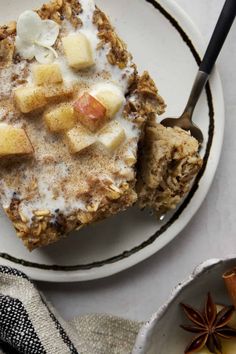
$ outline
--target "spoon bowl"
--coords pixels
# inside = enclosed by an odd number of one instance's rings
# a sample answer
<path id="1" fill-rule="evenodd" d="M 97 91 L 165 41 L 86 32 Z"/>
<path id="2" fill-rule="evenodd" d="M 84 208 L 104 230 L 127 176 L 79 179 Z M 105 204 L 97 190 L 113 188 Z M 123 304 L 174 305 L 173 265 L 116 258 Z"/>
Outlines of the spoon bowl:
<path id="1" fill-rule="evenodd" d="M 192 122 L 191 118 L 190 118 L 188 113 L 183 113 L 183 115 L 181 117 L 177 118 L 166 118 L 160 123 L 166 127 L 179 127 L 187 131 L 189 131 L 192 136 L 198 141 L 200 146 L 201 146 L 204 140 L 203 134 L 200 128 Z"/>

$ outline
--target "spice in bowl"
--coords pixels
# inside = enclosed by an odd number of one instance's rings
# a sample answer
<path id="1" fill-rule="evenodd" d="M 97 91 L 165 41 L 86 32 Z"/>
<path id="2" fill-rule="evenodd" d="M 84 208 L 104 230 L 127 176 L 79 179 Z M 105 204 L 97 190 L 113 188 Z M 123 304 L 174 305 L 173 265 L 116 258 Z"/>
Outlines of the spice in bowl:
<path id="1" fill-rule="evenodd" d="M 229 295 L 232 300 L 233 305 L 222 305 L 214 302 L 212 295 L 208 293 L 204 306 L 203 312 L 195 309 L 189 305 L 181 303 L 181 305 L 186 316 L 190 323 L 186 325 L 180 325 L 184 330 L 194 334 L 194 335 L 184 352 L 186 354 L 198 353 L 199 354 L 235 354 L 236 352 L 236 276 L 236 268 L 223 274 L 223 278 Z"/>

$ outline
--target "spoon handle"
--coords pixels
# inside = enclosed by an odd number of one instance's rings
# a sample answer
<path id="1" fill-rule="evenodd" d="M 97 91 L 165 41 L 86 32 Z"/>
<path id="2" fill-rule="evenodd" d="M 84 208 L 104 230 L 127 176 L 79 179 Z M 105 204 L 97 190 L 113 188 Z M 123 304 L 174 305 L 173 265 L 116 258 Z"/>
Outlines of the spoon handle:
<path id="1" fill-rule="evenodd" d="M 236 13 L 236 0 L 226 0 L 223 8 L 217 23 L 209 44 L 201 64 L 199 70 L 208 74 L 210 74 L 215 63 L 222 48 L 226 38 L 234 21 Z"/>
<path id="2" fill-rule="evenodd" d="M 217 23 L 209 44 L 203 59 L 201 63 L 188 101 L 185 109 L 184 114 L 188 114 L 189 119 L 191 119 L 194 110 L 203 89 L 208 79 L 214 65 L 222 48 L 226 38 L 229 32 L 235 18 L 236 12 L 236 0 L 226 0 L 223 8 Z"/>

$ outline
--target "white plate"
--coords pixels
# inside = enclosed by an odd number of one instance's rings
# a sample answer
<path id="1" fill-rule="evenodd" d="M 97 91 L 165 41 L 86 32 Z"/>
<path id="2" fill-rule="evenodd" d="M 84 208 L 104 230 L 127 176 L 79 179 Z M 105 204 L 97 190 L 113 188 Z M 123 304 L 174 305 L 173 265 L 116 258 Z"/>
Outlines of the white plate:
<path id="1" fill-rule="evenodd" d="M 126 269 L 140 262 L 155 253 L 176 237 L 191 219 L 205 198 L 214 176 L 219 159 L 222 145 L 224 125 L 224 107 L 221 84 L 218 74 L 214 71 L 208 89 L 202 96 L 195 113 L 195 121 L 204 130 L 205 144 L 202 151 L 204 157 L 204 166 L 190 193 L 184 203 L 176 212 L 160 222 L 146 212 L 141 212 L 135 208 L 101 223 L 74 234 L 54 245 L 29 253 L 16 237 L 12 227 L 5 217 L 0 217 L 1 232 L 0 239 L 0 262 L 21 269 L 34 279 L 49 281 L 82 281 L 105 277 Z M 98 0 L 98 5 L 110 15 L 120 34 L 128 44 L 140 71 L 147 69 L 155 80 L 168 106 L 165 116 L 174 116 L 180 114 L 187 100 L 197 69 L 197 63 L 204 47 L 198 31 L 188 17 L 172 0 L 131 0 Z M 5 22 L 17 16 L 25 9 L 39 6 L 43 1 L 31 0 L 15 0 L 7 3 L 0 0 L 0 21 Z"/>

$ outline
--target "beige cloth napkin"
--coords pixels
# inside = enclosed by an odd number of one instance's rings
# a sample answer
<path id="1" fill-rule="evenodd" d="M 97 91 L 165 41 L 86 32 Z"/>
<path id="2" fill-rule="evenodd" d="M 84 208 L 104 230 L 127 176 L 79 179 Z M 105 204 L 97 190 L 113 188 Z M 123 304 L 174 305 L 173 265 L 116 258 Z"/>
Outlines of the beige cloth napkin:
<path id="1" fill-rule="evenodd" d="M 76 327 L 80 340 L 79 347 L 81 353 L 86 354 L 126 354 L 131 353 L 137 335 L 141 324 L 136 322 L 119 318 L 118 317 L 101 314 L 89 315 L 78 318 L 73 321 L 71 325 Z"/>
<path id="2" fill-rule="evenodd" d="M 15 269 L 0 266 L 0 353 L 3 354 L 105 354 L 130 354 L 134 345 L 135 340 L 140 327 L 141 323 L 131 321 L 104 314 L 90 315 L 79 317 L 68 323 L 62 319 L 55 310 L 38 291 L 29 278 L 24 274 Z"/>

